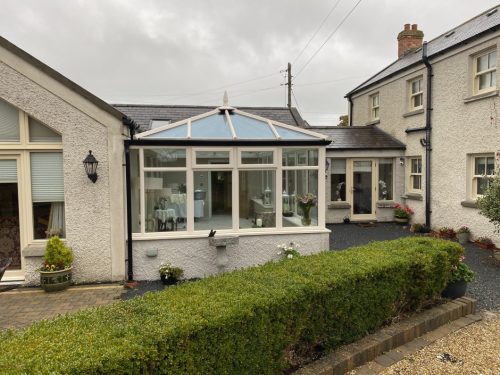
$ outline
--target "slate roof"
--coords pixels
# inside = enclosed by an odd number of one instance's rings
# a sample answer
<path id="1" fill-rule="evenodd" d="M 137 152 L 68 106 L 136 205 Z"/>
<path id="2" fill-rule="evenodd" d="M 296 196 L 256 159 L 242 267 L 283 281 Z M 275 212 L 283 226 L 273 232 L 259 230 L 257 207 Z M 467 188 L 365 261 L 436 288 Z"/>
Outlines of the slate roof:
<path id="1" fill-rule="evenodd" d="M 342 127 L 338 126 L 322 127 L 309 127 L 310 130 L 329 136 L 332 141 L 327 147 L 327 149 L 338 150 L 402 150 L 406 149 L 406 145 L 374 125 L 368 125 L 366 126 L 356 126 Z"/>
<path id="2" fill-rule="evenodd" d="M 139 133 L 151 129 L 151 120 L 169 120 L 173 123 L 179 121 L 214 110 L 214 106 L 169 105 L 130 104 L 113 104 L 115 108 L 131 118 L 140 126 Z M 306 121 L 300 115 L 296 108 L 280 107 L 235 107 L 238 109 L 275 121 L 304 128 L 308 126 Z"/>
<path id="3" fill-rule="evenodd" d="M 450 49 L 459 47 L 474 38 L 477 38 L 488 32 L 496 31 L 500 23 L 500 10 L 498 5 L 452 29 L 428 42 L 427 49 L 427 53 L 429 58 L 444 54 Z M 422 51 L 421 48 L 416 51 L 403 56 L 346 94 L 346 97 L 369 87 L 400 72 L 422 63 Z"/>

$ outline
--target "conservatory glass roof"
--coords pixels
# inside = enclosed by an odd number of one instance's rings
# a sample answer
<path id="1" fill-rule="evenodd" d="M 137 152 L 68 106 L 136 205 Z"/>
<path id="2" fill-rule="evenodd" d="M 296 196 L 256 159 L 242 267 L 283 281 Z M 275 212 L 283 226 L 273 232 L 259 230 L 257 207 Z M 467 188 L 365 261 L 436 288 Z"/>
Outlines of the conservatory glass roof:
<path id="1" fill-rule="evenodd" d="M 236 141 L 240 140 L 271 141 L 326 141 L 327 136 L 305 129 L 274 121 L 227 106 L 223 106 L 203 114 L 192 117 L 175 123 L 163 125 L 156 128 L 136 135 L 135 138 L 139 140 L 218 140 Z"/>

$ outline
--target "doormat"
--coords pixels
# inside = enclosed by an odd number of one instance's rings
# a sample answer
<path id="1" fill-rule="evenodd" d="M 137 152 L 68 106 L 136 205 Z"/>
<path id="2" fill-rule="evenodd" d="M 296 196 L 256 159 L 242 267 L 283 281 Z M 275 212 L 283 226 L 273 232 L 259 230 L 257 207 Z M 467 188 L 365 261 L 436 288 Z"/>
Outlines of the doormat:
<path id="1" fill-rule="evenodd" d="M 364 223 L 358 223 L 357 225 L 360 227 L 365 228 L 369 227 L 373 227 L 377 226 L 377 223 L 373 222 L 368 222 Z"/>

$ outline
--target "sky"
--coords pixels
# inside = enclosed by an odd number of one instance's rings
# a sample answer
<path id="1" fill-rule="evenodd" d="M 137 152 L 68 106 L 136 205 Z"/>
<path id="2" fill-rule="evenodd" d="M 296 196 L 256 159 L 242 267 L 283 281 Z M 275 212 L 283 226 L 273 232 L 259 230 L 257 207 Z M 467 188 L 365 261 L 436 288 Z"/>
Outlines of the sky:
<path id="1" fill-rule="evenodd" d="M 497 1 L 479 0 L 246 0 L 0 0 L 0 35 L 107 102 L 116 103 L 207 105 L 222 105 L 223 92 L 227 89 L 230 106 L 286 106 L 287 100 L 284 71 L 288 62 L 292 63 L 294 105 L 311 125 L 336 125 L 341 114 L 347 113 L 347 103 L 344 94 L 398 58 L 396 36 L 405 23 L 417 24 L 427 42 L 482 12 L 497 5 Z"/>

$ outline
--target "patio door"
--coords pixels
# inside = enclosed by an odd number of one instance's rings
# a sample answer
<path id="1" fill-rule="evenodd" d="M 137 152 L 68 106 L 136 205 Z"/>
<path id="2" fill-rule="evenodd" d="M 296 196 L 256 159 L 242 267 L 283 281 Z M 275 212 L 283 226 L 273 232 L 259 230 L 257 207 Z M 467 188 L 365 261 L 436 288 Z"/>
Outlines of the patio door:
<path id="1" fill-rule="evenodd" d="M 6 271 L 2 279 L 4 281 L 20 279 L 23 277 L 21 251 L 21 223 L 19 203 L 20 203 L 20 192 L 18 180 L 19 162 L 19 158 L 0 155 L 0 259 L 11 258 L 12 262 Z"/>
<path id="2" fill-rule="evenodd" d="M 353 220 L 371 220 L 375 219 L 375 196 L 376 192 L 375 173 L 376 161 L 372 159 L 364 159 L 360 160 L 352 160 L 351 193 L 351 214 Z"/>

